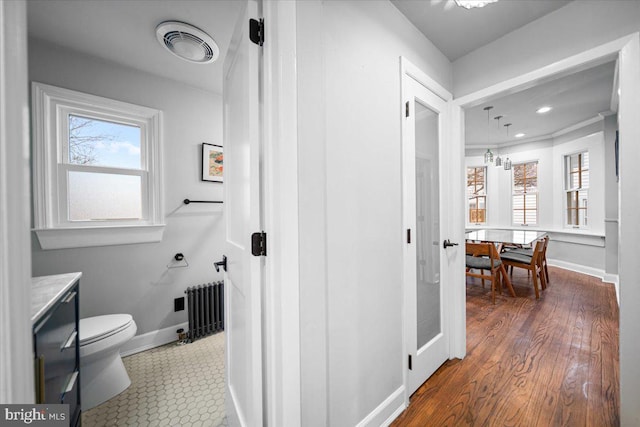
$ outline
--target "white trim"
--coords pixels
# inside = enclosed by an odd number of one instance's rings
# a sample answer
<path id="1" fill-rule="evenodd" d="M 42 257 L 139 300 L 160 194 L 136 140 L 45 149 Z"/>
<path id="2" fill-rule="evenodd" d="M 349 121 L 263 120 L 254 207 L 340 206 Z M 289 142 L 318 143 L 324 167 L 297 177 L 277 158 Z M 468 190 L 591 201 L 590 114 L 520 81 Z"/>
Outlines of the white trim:
<path id="1" fill-rule="evenodd" d="M 57 234 L 64 242 L 64 246 L 58 246 L 54 243 L 41 241 L 43 247 L 60 248 L 137 243 L 156 240 L 148 240 L 148 230 L 130 237 L 116 231 L 103 243 L 88 244 L 94 236 L 105 234 L 95 231 L 97 226 L 120 228 L 122 224 L 133 225 L 161 226 L 164 219 L 162 157 L 162 111 L 49 85 L 32 82 L 32 113 L 34 138 L 33 151 L 33 186 L 34 224 L 38 237 L 48 237 L 41 230 L 60 230 L 69 228 L 74 230 Z M 61 160 L 63 157 L 59 143 L 60 136 L 59 121 L 71 111 L 105 120 L 111 120 L 141 127 L 143 139 L 141 143 L 141 170 L 127 170 L 119 168 L 99 168 L 102 172 L 140 176 L 142 184 L 142 219 L 133 221 L 69 222 L 66 215 L 65 170 L 82 168 L 92 171 L 99 169 L 95 167 L 72 166 Z"/>
<path id="2" fill-rule="evenodd" d="M 612 283 L 614 284 L 616 293 L 616 299 L 619 307 L 620 302 L 619 289 L 619 278 L 618 274 L 613 274 L 605 273 L 603 278 L 602 279 L 603 282 Z"/>
<path id="3" fill-rule="evenodd" d="M 0 1 L 0 241 L 0 402 L 4 404 L 17 403 L 25 404 L 33 403 L 35 395 L 33 373 L 33 347 L 31 315 L 31 245 L 29 233 L 30 221 L 29 178 L 29 126 L 27 47 L 27 21 L 26 2 Z"/>
<path id="4" fill-rule="evenodd" d="M 265 259 L 264 318 L 264 376 L 265 424 L 275 426 L 300 425 L 302 421 L 301 394 L 300 287 L 298 164 L 298 120 L 297 63 L 296 2 L 264 1 L 263 12 L 265 20 L 269 25 L 264 45 L 263 83 L 264 97 L 263 193 L 265 229 L 269 235 L 278 237 L 268 240 L 268 255 Z"/>
<path id="5" fill-rule="evenodd" d="M 571 271 L 584 274 L 603 279 L 605 275 L 605 271 L 602 269 L 590 267 L 561 260 L 556 259 L 548 258 L 548 265 L 565 269 Z"/>
<path id="6" fill-rule="evenodd" d="M 582 69 L 587 69 L 614 60 L 626 45 L 633 40 L 634 35 L 630 35 L 593 48 L 543 67 L 521 75 L 490 86 L 459 98 L 455 99 L 454 103 L 462 107 L 472 107 L 481 103 L 489 99 L 495 98 L 505 92 L 532 87 L 546 79 L 559 77 L 573 73 Z"/>
<path id="7" fill-rule="evenodd" d="M 165 224 L 153 225 L 126 226 L 63 228 L 37 229 L 33 230 L 36 234 L 43 250 L 88 247 L 132 244 L 158 242 L 162 241 Z"/>
<path id="8" fill-rule="evenodd" d="M 406 74 L 431 91 L 445 101 L 449 101 L 452 100 L 452 94 L 436 81 L 425 73 L 412 63 L 406 57 L 400 57 L 401 65 L 401 71 L 402 75 Z"/>
<path id="9" fill-rule="evenodd" d="M 176 325 L 146 333 L 141 335 L 137 335 L 123 345 L 120 351 L 120 355 L 124 357 L 164 345 L 177 340 L 177 329 L 188 329 L 188 322 L 184 322 Z"/>
<path id="10" fill-rule="evenodd" d="M 391 394 L 370 413 L 355 426 L 357 427 L 380 426 L 388 426 L 397 416 L 401 414 L 406 407 L 403 397 L 405 390 L 405 386 L 401 386 Z"/>
<path id="11" fill-rule="evenodd" d="M 586 274 L 601 279 L 603 283 L 610 283 L 614 285 L 616 294 L 616 300 L 619 306 L 620 303 L 619 290 L 619 276 L 616 274 L 612 274 L 606 273 L 603 269 L 599 269 L 559 260 L 548 258 L 548 265 L 579 273 Z"/>
<path id="12" fill-rule="evenodd" d="M 557 131 L 551 134 L 551 138 L 556 138 L 563 135 L 596 123 L 603 121 L 605 119 L 599 115 L 567 127 L 563 129 Z"/>

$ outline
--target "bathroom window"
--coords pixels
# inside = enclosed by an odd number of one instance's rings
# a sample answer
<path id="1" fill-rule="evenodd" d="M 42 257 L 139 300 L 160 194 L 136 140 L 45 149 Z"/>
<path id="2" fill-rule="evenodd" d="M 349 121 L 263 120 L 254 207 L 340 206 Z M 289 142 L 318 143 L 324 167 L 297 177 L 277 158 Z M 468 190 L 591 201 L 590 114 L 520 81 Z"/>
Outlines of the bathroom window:
<path id="1" fill-rule="evenodd" d="M 35 229 L 43 249 L 137 243 L 161 240 L 163 229 L 160 169 L 161 161 L 160 130 L 161 111 L 38 83 L 33 83 L 34 161 L 33 165 Z"/>

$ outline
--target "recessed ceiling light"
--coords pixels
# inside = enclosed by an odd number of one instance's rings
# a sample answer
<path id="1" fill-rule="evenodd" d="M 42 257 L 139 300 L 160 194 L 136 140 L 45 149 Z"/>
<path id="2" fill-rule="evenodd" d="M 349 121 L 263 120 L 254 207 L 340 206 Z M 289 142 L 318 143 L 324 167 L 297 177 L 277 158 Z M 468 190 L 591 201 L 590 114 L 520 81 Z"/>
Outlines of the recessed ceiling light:
<path id="1" fill-rule="evenodd" d="M 543 114 L 548 112 L 552 110 L 552 107 L 546 106 L 544 106 L 540 108 L 536 111 L 539 114 Z"/>
<path id="2" fill-rule="evenodd" d="M 515 135 L 516 138 L 520 138 L 525 136 L 525 134 L 523 133 L 519 133 Z"/>

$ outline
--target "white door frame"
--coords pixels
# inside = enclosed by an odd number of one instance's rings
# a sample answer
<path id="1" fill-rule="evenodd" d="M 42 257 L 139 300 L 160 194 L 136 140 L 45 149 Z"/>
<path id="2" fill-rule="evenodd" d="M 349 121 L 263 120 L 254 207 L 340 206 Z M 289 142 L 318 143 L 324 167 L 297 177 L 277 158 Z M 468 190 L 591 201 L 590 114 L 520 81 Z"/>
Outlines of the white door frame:
<path id="1" fill-rule="evenodd" d="M 30 293 L 31 273 L 30 207 L 29 124 L 26 2 L 0 1 L 0 100 L 0 403 L 32 403 L 35 397 L 33 375 L 33 354 Z"/>
<path id="2" fill-rule="evenodd" d="M 616 59 L 619 60 L 619 75 L 620 89 L 618 125 L 620 130 L 619 235 L 618 251 L 620 299 L 620 367 L 621 425 L 638 425 L 640 421 L 640 412 L 637 407 L 637 397 L 640 393 L 640 369 L 637 364 L 637 356 L 640 352 L 640 342 L 637 338 L 637 326 L 640 322 L 640 313 L 636 306 L 640 300 L 640 287 L 636 286 L 640 271 L 640 265 L 637 261 L 637 243 L 640 238 L 640 224 L 637 220 L 638 199 L 637 190 L 640 186 L 640 178 L 635 171 L 637 160 L 640 156 L 640 128 L 637 124 L 640 118 L 640 32 L 629 35 L 593 48 L 546 66 L 491 86 L 454 100 L 452 108 L 454 120 L 459 125 L 453 126 L 454 138 L 453 145 L 464 147 L 464 108 L 476 106 L 506 92 L 521 90 L 559 76 L 565 75 Z M 461 194 L 465 193 L 461 186 Z M 462 169 L 460 175 L 465 175 Z"/>
<path id="3" fill-rule="evenodd" d="M 460 343 L 464 343 L 466 331 L 464 312 L 465 302 L 463 275 L 464 267 L 460 253 L 460 245 L 441 253 L 441 257 L 449 257 L 448 261 L 451 265 L 448 283 L 443 286 L 443 295 L 444 307 L 451 308 L 442 314 L 447 317 L 445 321 L 448 325 L 449 358 L 464 358 L 464 347 L 460 348 Z M 453 197 L 441 194 L 441 200 L 444 199 L 444 206 L 440 205 L 440 212 L 448 215 L 451 219 L 448 227 L 440 237 L 442 239 L 449 239 L 453 242 L 464 243 L 464 218 L 462 212 L 461 197 L 455 200 L 456 193 L 452 191 Z M 410 77 L 447 102 L 449 110 L 451 106 L 452 96 L 447 90 L 404 57 L 400 57 L 400 70 L 401 82 L 405 75 Z M 448 147 L 440 155 L 441 163 L 454 166 L 458 163 L 462 169 L 464 155 L 464 145 L 457 147 L 450 130 L 456 126 L 450 125 L 443 130 L 444 145 Z M 408 326 L 404 314 L 407 308 L 403 297 L 403 305 L 402 309 L 403 317 L 402 338 L 403 358 L 402 363 L 405 405 L 409 406 L 408 375 L 408 343 L 406 337 Z M 450 188 L 462 188 L 462 176 L 457 172 L 457 168 L 451 166 L 448 178 Z M 403 87 L 400 102 L 400 111 L 404 111 L 404 102 L 406 95 Z M 405 293 L 404 278 L 406 274 L 403 270 L 402 289 L 403 296 Z M 442 181 L 440 187 L 442 192 L 443 185 Z"/>
<path id="4" fill-rule="evenodd" d="M 263 0 L 263 14 L 265 22 L 263 85 L 264 101 L 263 190 L 265 230 L 267 234 L 267 255 L 265 259 L 265 275 L 263 332 L 264 390 L 265 423 L 269 426 L 292 426 L 301 425 L 301 389 L 299 287 L 299 237 L 298 156 L 296 38 L 296 2 L 284 2 L 276 0 Z"/>

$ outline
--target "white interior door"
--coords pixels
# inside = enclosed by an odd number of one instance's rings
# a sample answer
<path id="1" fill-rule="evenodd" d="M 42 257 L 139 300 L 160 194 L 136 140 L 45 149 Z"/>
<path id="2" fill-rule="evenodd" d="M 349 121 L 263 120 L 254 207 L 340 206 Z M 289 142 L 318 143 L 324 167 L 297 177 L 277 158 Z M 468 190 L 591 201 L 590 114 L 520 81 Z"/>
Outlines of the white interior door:
<path id="1" fill-rule="evenodd" d="M 446 157 L 447 102 L 432 92 L 411 76 L 403 74 L 404 117 L 403 122 L 403 207 L 405 241 L 404 246 L 404 258 L 405 344 L 408 352 L 407 369 L 407 392 L 409 396 L 434 373 L 449 357 L 449 332 L 448 317 L 445 312 L 445 302 L 451 286 L 448 259 L 442 242 L 448 238 L 449 218 L 445 211 L 446 198 L 450 196 L 446 184 L 449 170 L 443 161 Z"/>
<path id="2" fill-rule="evenodd" d="M 261 69 L 260 62 L 262 57 L 261 48 L 249 39 L 249 22 L 251 18 L 258 19 L 258 5 L 256 1 L 248 0 L 237 24 L 225 62 L 223 93 L 224 104 L 225 199 L 226 239 L 225 252 L 227 259 L 225 278 L 226 340 L 226 405 L 229 425 L 258 426 L 263 424 L 262 323 L 261 293 L 263 278 L 263 257 L 252 256 L 251 243 L 252 233 L 261 231 L 262 221 L 261 217 L 260 164 L 261 147 L 259 82 Z"/>

